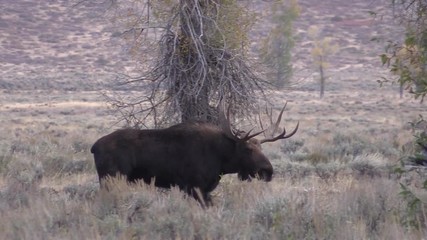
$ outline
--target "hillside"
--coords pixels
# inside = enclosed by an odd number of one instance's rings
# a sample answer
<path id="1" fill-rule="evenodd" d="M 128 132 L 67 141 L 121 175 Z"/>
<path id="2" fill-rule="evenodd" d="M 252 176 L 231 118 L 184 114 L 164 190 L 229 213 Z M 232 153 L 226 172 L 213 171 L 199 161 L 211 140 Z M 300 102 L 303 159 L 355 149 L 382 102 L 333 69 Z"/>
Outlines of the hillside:
<path id="1" fill-rule="evenodd" d="M 116 73 L 125 73 L 136 65 L 131 62 L 115 37 L 110 20 L 106 14 L 106 5 L 99 3 L 85 3 L 76 6 L 65 0 L 37 1 L 26 0 L 18 1 L 6 0 L 1 9 L 0 26 L 1 35 L 0 68 L 0 88 L 42 88 L 63 87 L 68 88 L 95 87 L 99 80 L 96 76 L 110 76 Z M 297 44 L 294 49 L 294 58 L 293 62 L 296 73 L 295 80 L 314 89 L 313 74 L 315 72 L 310 54 L 311 42 L 307 35 L 308 28 L 315 25 L 322 29 L 322 35 L 332 37 L 341 49 L 330 61 L 328 89 L 334 89 L 338 86 L 360 88 L 377 86 L 376 80 L 386 72 L 380 65 L 378 55 L 383 52 L 384 45 L 370 40 L 374 37 L 392 38 L 395 26 L 391 24 L 390 15 L 375 19 L 367 11 L 376 11 L 381 12 L 385 1 L 358 0 L 349 2 L 336 0 L 329 0 L 320 2 L 312 0 L 300 0 L 301 16 L 295 23 Z M 254 1 L 250 6 L 257 13 L 258 21 L 251 34 L 253 53 L 256 57 L 260 43 L 272 26 L 270 21 L 270 1 Z"/>

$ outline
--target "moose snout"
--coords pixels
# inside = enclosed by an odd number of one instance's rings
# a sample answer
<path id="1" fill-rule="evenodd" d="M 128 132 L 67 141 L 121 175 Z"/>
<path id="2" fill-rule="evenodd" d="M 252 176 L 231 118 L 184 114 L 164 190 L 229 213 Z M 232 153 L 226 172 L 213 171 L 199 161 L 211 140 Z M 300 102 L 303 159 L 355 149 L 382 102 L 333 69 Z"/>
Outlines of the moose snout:
<path id="1" fill-rule="evenodd" d="M 258 171 L 257 176 L 258 179 L 268 182 L 272 180 L 273 170 L 271 169 L 262 169 Z"/>
<path id="2" fill-rule="evenodd" d="M 272 180 L 272 177 L 273 173 L 272 169 L 260 169 L 262 170 L 255 171 L 251 173 L 243 172 L 238 173 L 238 178 L 243 181 L 250 181 L 253 179 L 264 180 L 262 181 L 268 182 Z"/>

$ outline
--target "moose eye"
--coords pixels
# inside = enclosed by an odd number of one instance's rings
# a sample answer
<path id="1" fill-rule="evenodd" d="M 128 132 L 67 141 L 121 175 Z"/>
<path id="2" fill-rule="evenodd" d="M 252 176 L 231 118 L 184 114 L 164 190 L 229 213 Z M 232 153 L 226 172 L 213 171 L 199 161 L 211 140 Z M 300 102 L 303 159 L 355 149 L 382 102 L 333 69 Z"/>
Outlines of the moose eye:
<path id="1" fill-rule="evenodd" d="M 255 151 L 251 148 L 249 147 L 246 147 L 245 150 L 246 153 L 251 154 Z"/>

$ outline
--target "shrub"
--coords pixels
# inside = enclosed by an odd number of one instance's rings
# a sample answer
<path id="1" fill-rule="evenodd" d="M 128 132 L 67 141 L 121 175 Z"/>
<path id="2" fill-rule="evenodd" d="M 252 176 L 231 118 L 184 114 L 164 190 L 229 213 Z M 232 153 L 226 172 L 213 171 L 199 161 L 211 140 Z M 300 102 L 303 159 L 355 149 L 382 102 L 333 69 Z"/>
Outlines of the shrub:
<path id="1" fill-rule="evenodd" d="M 304 140 L 298 140 L 288 139 L 287 141 L 283 141 L 283 143 L 280 148 L 283 153 L 286 154 L 293 154 L 299 150 L 304 146 Z"/>
<path id="2" fill-rule="evenodd" d="M 28 189 L 37 186 L 41 181 L 43 177 L 44 171 L 43 167 L 40 161 L 33 159 L 22 158 L 22 159 L 17 158 L 9 162 L 7 166 L 7 172 L 6 177 L 9 185 L 17 185 L 21 186 L 25 189 Z"/>

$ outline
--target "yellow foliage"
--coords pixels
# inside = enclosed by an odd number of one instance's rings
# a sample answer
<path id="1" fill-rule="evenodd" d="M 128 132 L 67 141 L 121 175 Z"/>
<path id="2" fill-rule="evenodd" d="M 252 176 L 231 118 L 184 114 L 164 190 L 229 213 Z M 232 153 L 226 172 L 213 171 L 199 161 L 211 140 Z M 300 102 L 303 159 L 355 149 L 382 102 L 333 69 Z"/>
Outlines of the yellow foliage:
<path id="1" fill-rule="evenodd" d="M 295 18 L 299 16 L 301 11 L 301 9 L 298 3 L 298 0 L 278 0 L 272 4 L 272 11 L 273 15 L 278 15 L 277 12 L 283 11 L 284 8 L 288 9 L 287 10 L 287 14 L 293 15 L 291 17 L 291 18 Z"/>
<path id="2" fill-rule="evenodd" d="M 317 39 L 319 35 L 319 28 L 316 26 L 312 26 L 308 29 L 308 33 L 309 37 L 313 39 Z"/>
<path id="3" fill-rule="evenodd" d="M 313 26 L 308 29 L 308 34 L 313 41 L 313 47 L 311 51 L 311 55 L 313 56 L 314 60 L 316 66 L 320 66 L 327 67 L 328 65 L 326 58 L 331 55 L 334 55 L 339 49 L 339 45 L 337 44 L 332 43 L 333 39 L 329 37 L 320 37 L 320 31 L 318 27 L 314 26 Z"/>
<path id="4" fill-rule="evenodd" d="M 412 73 L 420 73 L 422 70 L 421 53 L 416 45 L 409 45 L 403 44 L 401 48 L 396 52 L 396 61 L 400 66 L 404 66 L 408 68 Z"/>

